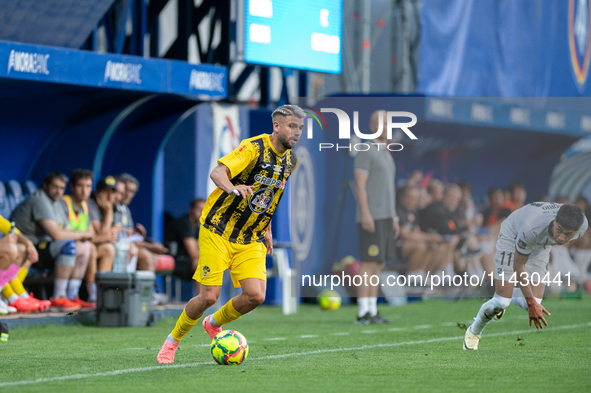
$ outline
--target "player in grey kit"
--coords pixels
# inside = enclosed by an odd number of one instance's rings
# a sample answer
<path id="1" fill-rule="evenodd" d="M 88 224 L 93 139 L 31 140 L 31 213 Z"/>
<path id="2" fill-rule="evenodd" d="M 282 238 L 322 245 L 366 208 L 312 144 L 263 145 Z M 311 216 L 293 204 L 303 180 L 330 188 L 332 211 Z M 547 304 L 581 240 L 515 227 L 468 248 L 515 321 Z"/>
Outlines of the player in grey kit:
<path id="1" fill-rule="evenodd" d="M 495 294 L 493 298 L 482 305 L 472 325 L 467 329 L 463 345 L 464 350 L 477 350 L 482 331 L 493 318 L 498 319 L 504 314 L 504 310 L 512 303 L 524 308 L 529 314 L 529 324 L 534 323 L 538 330 L 548 325 L 543 314 L 551 315 L 541 304 L 545 287 L 541 280 L 548 281 L 553 279 L 547 276 L 550 250 L 553 245 L 563 245 L 582 236 L 589 226 L 582 210 L 575 205 L 537 202 L 525 206 L 511 213 L 501 226 L 496 245 L 495 260 Z M 514 285 L 516 280 L 519 285 Z"/>

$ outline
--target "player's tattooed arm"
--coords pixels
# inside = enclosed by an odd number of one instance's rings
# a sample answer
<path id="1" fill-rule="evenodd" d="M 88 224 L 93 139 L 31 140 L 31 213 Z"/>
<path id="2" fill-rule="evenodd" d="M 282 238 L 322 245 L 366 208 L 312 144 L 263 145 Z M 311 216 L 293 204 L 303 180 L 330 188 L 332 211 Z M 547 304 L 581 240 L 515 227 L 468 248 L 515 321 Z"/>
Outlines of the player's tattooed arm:
<path id="1" fill-rule="evenodd" d="M 265 239 L 267 246 L 267 254 L 270 256 L 274 255 L 273 254 L 273 243 L 271 227 L 271 223 L 270 222 L 268 226 L 266 229 L 265 235 Z"/>
<path id="2" fill-rule="evenodd" d="M 241 195 L 243 198 L 247 198 L 248 196 L 253 194 L 253 186 L 243 185 L 234 185 L 230 180 L 230 171 L 228 167 L 222 164 L 218 164 L 211 172 L 210 177 L 216 186 L 225 192 L 229 194 L 233 193 L 237 195 Z"/>

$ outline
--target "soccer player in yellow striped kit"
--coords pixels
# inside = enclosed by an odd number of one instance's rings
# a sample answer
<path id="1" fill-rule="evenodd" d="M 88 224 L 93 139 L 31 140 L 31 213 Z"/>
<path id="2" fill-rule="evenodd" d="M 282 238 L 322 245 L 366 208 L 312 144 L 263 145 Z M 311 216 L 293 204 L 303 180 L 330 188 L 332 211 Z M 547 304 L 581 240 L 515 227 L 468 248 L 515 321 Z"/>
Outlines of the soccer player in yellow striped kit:
<path id="1" fill-rule="evenodd" d="M 156 359 L 160 363 L 173 363 L 176 350 L 181 340 L 195 325 L 206 309 L 213 305 L 219 297 L 224 271 L 228 269 L 235 287 L 242 287 L 242 293 L 233 298 L 216 312 L 204 318 L 202 324 L 211 339 L 222 330 L 222 326 L 253 310 L 264 301 L 266 289 L 266 253 L 272 255 L 272 243 L 270 222 L 283 193 L 287 180 L 298 165 L 298 159 L 292 151 L 301 135 L 304 125 L 305 112 L 296 105 L 283 105 L 272 113 L 273 134 L 264 134 L 242 141 L 239 147 L 218 161 L 218 165 L 209 175 L 217 187 L 208 198 L 200 220 L 199 246 L 200 254 L 198 267 L 193 278 L 202 285 L 199 294 L 188 302 L 176 325 L 163 344 Z"/>

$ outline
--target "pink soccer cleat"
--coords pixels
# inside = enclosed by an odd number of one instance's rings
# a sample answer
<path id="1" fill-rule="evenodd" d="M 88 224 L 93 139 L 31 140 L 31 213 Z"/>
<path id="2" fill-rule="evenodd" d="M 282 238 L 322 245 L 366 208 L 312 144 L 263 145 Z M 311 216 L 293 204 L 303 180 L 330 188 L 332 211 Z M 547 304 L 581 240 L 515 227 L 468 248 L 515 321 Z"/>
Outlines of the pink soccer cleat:
<path id="1" fill-rule="evenodd" d="M 36 299 L 33 295 L 33 293 L 29 293 L 29 297 L 27 299 L 32 303 L 36 304 L 38 308 L 38 311 L 41 312 L 48 311 L 51 306 L 51 301 L 46 300 L 42 300 Z"/>
<path id="2" fill-rule="evenodd" d="M 212 316 L 210 315 L 206 317 L 205 317 L 202 323 L 203 326 L 205 330 L 209 335 L 211 340 L 219 333 L 222 331 L 222 327 L 217 327 L 210 324 L 209 319 Z"/>
<path id="3" fill-rule="evenodd" d="M 162 346 L 157 356 L 158 363 L 167 364 L 174 363 L 174 359 L 175 353 L 178 347 L 179 343 L 169 342 L 165 341 Z"/>
<path id="4" fill-rule="evenodd" d="M 20 313 L 28 314 L 30 312 L 38 312 L 38 306 L 36 303 L 32 302 L 27 299 L 19 297 L 18 297 L 16 301 L 12 303 L 8 303 L 10 307 L 14 307 Z"/>
<path id="5" fill-rule="evenodd" d="M 80 305 L 81 309 L 82 310 L 87 311 L 96 309 L 96 303 L 88 302 L 82 300 L 78 297 L 75 298 L 71 300 L 71 301 L 76 304 Z"/>

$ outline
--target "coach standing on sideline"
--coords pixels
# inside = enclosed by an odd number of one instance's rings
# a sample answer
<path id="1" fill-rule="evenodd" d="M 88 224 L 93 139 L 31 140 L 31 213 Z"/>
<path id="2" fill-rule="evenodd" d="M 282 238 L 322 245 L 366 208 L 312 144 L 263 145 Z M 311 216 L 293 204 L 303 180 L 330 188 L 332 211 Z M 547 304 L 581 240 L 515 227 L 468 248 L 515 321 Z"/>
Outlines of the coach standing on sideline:
<path id="1" fill-rule="evenodd" d="M 386 259 L 395 259 L 395 240 L 399 233 L 399 226 L 395 208 L 395 165 L 390 151 L 386 148 L 387 138 L 387 117 L 385 111 L 376 111 L 371 115 L 369 127 L 374 134 L 379 130 L 380 120 L 382 124 L 382 132 L 370 146 L 370 150 L 357 152 L 354 163 L 354 173 L 357 195 L 357 204 L 356 221 L 359 225 L 361 260 L 359 275 L 378 276 L 385 264 Z M 357 288 L 359 310 L 356 324 L 381 324 L 390 322 L 381 316 L 377 310 L 377 297 L 380 286 L 362 285 Z"/>

